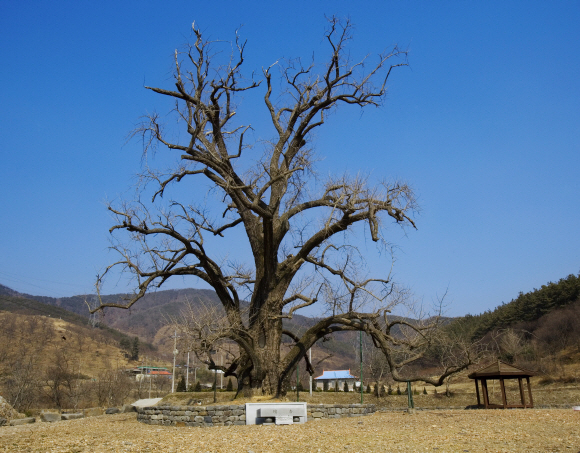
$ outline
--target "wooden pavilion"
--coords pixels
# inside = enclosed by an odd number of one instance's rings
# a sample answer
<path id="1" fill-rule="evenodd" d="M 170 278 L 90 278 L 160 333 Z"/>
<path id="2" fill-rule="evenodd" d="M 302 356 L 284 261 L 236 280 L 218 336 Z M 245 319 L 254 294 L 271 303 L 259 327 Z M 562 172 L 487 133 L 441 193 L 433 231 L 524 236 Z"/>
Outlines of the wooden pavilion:
<path id="1" fill-rule="evenodd" d="M 477 399 L 478 406 L 484 406 L 486 409 L 491 408 L 533 408 L 533 401 L 529 378 L 536 373 L 499 361 L 480 369 L 468 375 L 468 377 L 475 380 Z M 517 379 L 519 384 L 519 391 L 521 400 L 521 404 L 508 404 L 504 380 L 507 379 Z M 499 380 L 503 404 L 490 404 L 487 380 Z M 529 400 L 526 404 L 526 401 L 522 379 L 526 379 Z M 481 403 L 478 381 L 481 381 L 481 385 L 483 397 L 483 405 Z"/>

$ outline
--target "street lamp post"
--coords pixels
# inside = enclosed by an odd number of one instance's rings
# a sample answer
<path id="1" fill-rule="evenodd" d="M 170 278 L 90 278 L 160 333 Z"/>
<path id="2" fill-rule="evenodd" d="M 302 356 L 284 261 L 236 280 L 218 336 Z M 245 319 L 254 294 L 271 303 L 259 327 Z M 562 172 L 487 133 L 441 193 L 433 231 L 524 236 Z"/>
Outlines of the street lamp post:
<path id="1" fill-rule="evenodd" d="M 176 356 L 178 352 L 176 348 L 176 344 L 177 334 L 175 330 L 174 335 L 174 342 L 173 359 L 173 363 L 172 382 L 172 388 L 171 393 L 174 393 L 175 381 L 175 372 Z"/>
<path id="2" fill-rule="evenodd" d="M 312 397 L 312 393 L 313 381 L 312 374 L 310 374 L 309 379 L 309 393 L 310 397 Z M 310 364 L 312 364 L 311 349 L 310 347 L 309 352 L 309 360 Z"/>
<path id="3" fill-rule="evenodd" d="M 214 397 L 213 402 L 216 403 L 217 401 L 217 370 L 215 367 L 216 366 L 214 361 L 212 360 L 213 364 L 214 362 Z M 215 350 L 210 350 L 210 355 L 216 354 L 218 352 Z"/>

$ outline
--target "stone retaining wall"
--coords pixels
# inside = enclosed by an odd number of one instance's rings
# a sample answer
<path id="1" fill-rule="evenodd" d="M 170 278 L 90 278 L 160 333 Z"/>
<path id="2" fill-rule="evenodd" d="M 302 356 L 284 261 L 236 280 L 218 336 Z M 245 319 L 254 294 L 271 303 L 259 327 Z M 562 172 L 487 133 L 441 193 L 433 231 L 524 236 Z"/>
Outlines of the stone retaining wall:
<path id="1" fill-rule="evenodd" d="M 137 421 L 154 425 L 204 427 L 215 426 L 246 425 L 245 405 L 218 405 L 216 406 L 158 406 L 138 408 Z M 329 418 L 335 418 L 361 416 L 372 414 L 377 409 L 371 404 L 353 404 L 349 405 L 341 404 L 328 404 L 312 405 L 308 404 L 307 409 L 308 421 Z"/>
<path id="2" fill-rule="evenodd" d="M 352 417 L 370 415 L 376 411 L 375 405 L 371 404 L 321 404 L 317 405 L 309 404 L 307 407 L 307 412 L 308 420 L 312 420 L 330 418 Z"/>
<path id="3" fill-rule="evenodd" d="M 154 425 L 177 426 L 193 426 L 197 427 L 206 426 L 214 426 L 245 425 L 245 405 L 233 405 L 221 406 L 158 406 L 138 408 L 137 421 Z"/>

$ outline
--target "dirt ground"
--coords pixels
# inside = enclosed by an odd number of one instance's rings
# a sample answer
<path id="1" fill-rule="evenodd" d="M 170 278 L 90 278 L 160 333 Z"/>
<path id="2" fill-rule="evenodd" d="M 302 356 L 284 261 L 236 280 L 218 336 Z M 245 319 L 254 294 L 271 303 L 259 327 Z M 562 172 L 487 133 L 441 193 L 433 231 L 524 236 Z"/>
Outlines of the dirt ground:
<path id="1" fill-rule="evenodd" d="M 274 426 L 238 426 L 203 428 L 163 427 L 137 423 L 135 414 L 121 414 L 50 423 L 44 423 L 0 428 L 0 451 L 5 452 L 177 452 L 235 452 L 254 453 L 279 452 L 483 452 L 580 452 L 580 413 L 569 409 L 520 409 L 516 410 L 437 410 L 419 411 L 413 415 L 398 411 L 377 413 L 370 416 L 312 421 L 302 425 Z"/>

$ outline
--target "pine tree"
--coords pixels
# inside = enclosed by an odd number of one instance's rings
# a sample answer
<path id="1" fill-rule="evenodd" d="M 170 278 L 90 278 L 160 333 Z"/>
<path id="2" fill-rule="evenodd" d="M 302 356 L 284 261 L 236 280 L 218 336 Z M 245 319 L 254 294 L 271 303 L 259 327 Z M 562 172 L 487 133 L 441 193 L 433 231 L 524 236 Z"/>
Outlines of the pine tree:
<path id="1" fill-rule="evenodd" d="M 119 347 L 123 350 L 127 352 L 130 352 L 131 348 L 131 343 L 128 337 L 122 337 L 119 343 Z"/>
<path id="2" fill-rule="evenodd" d="M 349 386 L 347 381 L 344 382 L 343 391 L 345 392 L 349 392 Z"/>
<path id="3" fill-rule="evenodd" d="M 233 384 L 231 378 L 229 378 L 226 389 L 226 391 L 230 392 L 233 391 Z"/>
<path id="4" fill-rule="evenodd" d="M 198 380 L 195 385 L 194 390 L 196 392 L 201 392 L 202 389 L 200 381 Z"/>
<path id="5" fill-rule="evenodd" d="M 139 338 L 135 336 L 131 345 L 131 360 L 138 360 L 139 356 L 139 345 L 140 347 Z"/>
<path id="6" fill-rule="evenodd" d="M 369 394 L 371 393 L 371 389 L 370 384 L 371 383 L 367 384 L 366 393 Z"/>
<path id="7" fill-rule="evenodd" d="M 176 392 L 185 392 L 186 390 L 186 388 L 185 377 L 182 375 L 178 383 L 176 390 Z"/>
<path id="8" fill-rule="evenodd" d="M 425 387 L 424 386 L 423 393 L 425 395 L 427 395 L 427 392 Z"/>
<path id="9" fill-rule="evenodd" d="M 324 392 L 328 392 L 329 390 L 329 384 L 327 380 L 323 381 L 323 390 Z"/>

